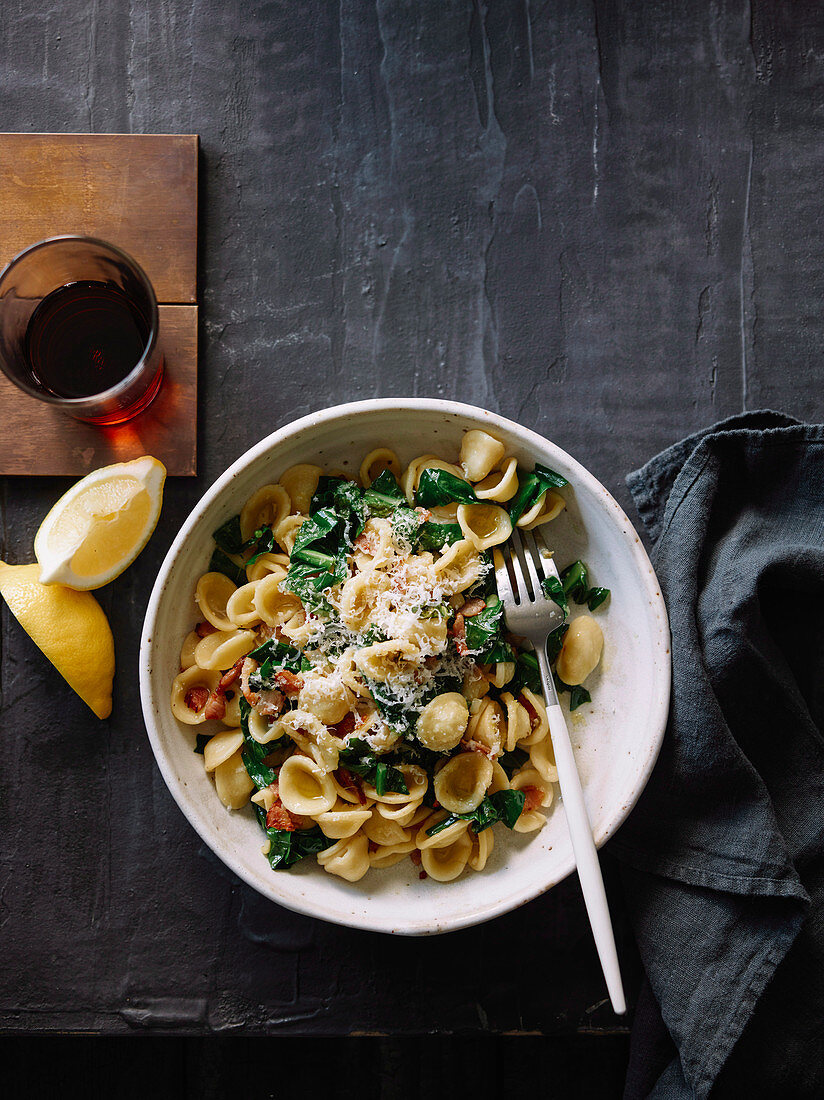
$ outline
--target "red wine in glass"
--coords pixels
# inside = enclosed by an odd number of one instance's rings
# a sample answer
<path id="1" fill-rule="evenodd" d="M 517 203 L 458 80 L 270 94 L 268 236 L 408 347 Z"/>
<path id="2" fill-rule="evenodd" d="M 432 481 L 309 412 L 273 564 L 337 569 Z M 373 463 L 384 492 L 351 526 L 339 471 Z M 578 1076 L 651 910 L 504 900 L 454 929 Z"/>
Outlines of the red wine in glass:
<path id="1" fill-rule="evenodd" d="M 25 338 L 25 348 L 34 380 L 47 391 L 61 398 L 80 398 L 98 394 L 120 383 L 139 363 L 149 336 L 150 324 L 135 302 L 117 285 L 109 281 L 82 280 L 59 287 L 42 299 L 29 320 Z"/>

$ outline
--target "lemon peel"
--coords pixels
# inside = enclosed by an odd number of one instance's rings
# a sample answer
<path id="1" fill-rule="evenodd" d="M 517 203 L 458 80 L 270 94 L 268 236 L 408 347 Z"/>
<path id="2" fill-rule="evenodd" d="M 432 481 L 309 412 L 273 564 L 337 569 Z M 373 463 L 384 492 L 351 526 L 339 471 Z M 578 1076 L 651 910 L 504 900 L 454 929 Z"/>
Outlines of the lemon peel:
<path id="1" fill-rule="evenodd" d="M 0 592 L 16 619 L 71 687 L 100 719 L 108 718 L 112 708 L 112 686 L 115 664 L 113 636 L 105 614 L 93 595 L 60 585 L 40 583 L 40 565 L 10 565 L 0 560 Z"/>
<path id="2" fill-rule="evenodd" d="M 100 587 L 116 578 L 132 563 L 146 544 L 155 528 L 160 514 L 166 470 L 162 463 L 149 455 L 137 459 L 100 468 L 85 476 L 59 499 L 42 522 L 34 541 L 35 556 L 41 567 L 41 584 L 63 584 L 79 591 L 89 591 Z"/>

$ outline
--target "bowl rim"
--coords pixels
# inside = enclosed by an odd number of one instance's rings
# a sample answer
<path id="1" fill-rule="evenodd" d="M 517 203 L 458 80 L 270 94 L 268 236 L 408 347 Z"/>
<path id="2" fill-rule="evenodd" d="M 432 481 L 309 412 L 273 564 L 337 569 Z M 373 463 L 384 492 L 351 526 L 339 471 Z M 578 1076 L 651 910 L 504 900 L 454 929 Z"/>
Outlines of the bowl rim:
<path id="1" fill-rule="evenodd" d="M 242 471 L 282 444 L 335 420 L 378 412 L 425 411 L 489 422 L 514 436 L 527 449 L 557 451 L 573 472 L 576 484 L 583 484 L 600 499 L 621 531 L 642 582 L 650 610 L 650 631 L 653 643 L 661 643 L 662 659 L 656 659 L 648 727 L 656 732 L 638 766 L 636 786 L 605 823 L 600 821 L 596 844 L 599 849 L 625 821 L 643 791 L 655 766 L 665 733 L 671 693 L 670 632 L 663 595 L 650 559 L 633 524 L 606 488 L 584 466 L 551 440 L 497 413 L 467 403 L 433 398 L 378 398 L 345 403 L 314 411 L 272 432 L 241 454 L 209 487 L 192 508 L 162 561 L 147 605 L 139 652 L 139 685 L 144 722 L 156 763 L 171 795 L 198 836 L 238 878 L 270 901 L 296 912 L 344 926 L 391 934 L 422 935 L 443 933 L 480 924 L 518 908 L 562 882 L 576 867 L 572 852 L 548 882 L 542 880 L 500 901 L 492 900 L 463 914 L 440 921 L 422 920 L 392 925 L 358 914 L 326 915 L 305 895 L 287 898 L 274 897 L 249 875 L 233 851 L 218 850 L 206 834 L 198 812 L 189 802 L 184 785 L 166 759 L 153 711 L 152 660 L 156 623 L 169 575 L 181 549 L 210 506 Z"/>

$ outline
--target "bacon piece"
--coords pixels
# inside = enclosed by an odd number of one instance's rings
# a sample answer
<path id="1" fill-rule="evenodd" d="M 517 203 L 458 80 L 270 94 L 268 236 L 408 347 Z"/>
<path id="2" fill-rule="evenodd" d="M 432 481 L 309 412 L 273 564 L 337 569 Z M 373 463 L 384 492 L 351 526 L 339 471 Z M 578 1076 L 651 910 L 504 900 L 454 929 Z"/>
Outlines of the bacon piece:
<path id="1" fill-rule="evenodd" d="M 283 805 L 279 798 L 280 797 L 276 797 L 266 816 L 266 822 L 267 828 L 274 828 L 281 831 L 295 831 L 301 823 L 301 819 L 293 816 Z"/>
<path id="2" fill-rule="evenodd" d="M 374 535 L 370 532 L 370 534 L 362 533 L 354 540 L 353 545 L 354 549 L 370 555 L 375 553 L 376 547 L 374 539 Z"/>
<path id="3" fill-rule="evenodd" d="M 336 736 L 340 738 L 344 738 L 355 729 L 356 723 L 356 717 L 354 713 L 350 712 L 338 723 L 330 728 L 331 732 Z"/>
<path id="4" fill-rule="evenodd" d="M 226 702 L 225 695 L 217 689 L 209 696 L 203 712 L 206 719 L 211 719 L 220 720 L 224 718 L 226 710 Z"/>
<path id="5" fill-rule="evenodd" d="M 536 710 L 527 697 L 522 694 L 518 697 L 518 701 L 524 708 L 527 712 L 529 717 L 531 729 L 535 729 L 540 724 L 540 719 Z"/>
<path id="6" fill-rule="evenodd" d="M 233 667 L 223 674 L 218 684 L 217 691 L 224 693 L 240 678 L 245 658 L 240 658 Z"/>
<path id="7" fill-rule="evenodd" d="M 278 717 L 283 709 L 285 698 L 282 692 L 276 689 L 270 689 L 259 693 L 256 705 L 256 709 L 262 714 L 269 717 Z"/>
<path id="8" fill-rule="evenodd" d="M 423 870 L 421 870 L 418 876 L 420 880 L 424 880 L 429 877 L 428 876 L 427 872 Z"/>
<path id="9" fill-rule="evenodd" d="M 209 622 L 204 620 L 198 623 L 195 627 L 195 631 L 199 638 L 203 638 L 218 631 L 217 628 Z"/>
<path id="10" fill-rule="evenodd" d="M 420 866 L 422 859 L 420 850 L 416 849 L 410 853 L 410 858 L 415 866 Z"/>
<path id="11" fill-rule="evenodd" d="M 470 740 L 462 742 L 466 750 L 468 751 L 480 753 L 490 759 L 494 757 L 495 753 L 490 747 L 481 742 L 471 739 Z"/>
<path id="12" fill-rule="evenodd" d="M 544 793 L 540 788 L 533 786 L 526 786 L 521 788 L 525 796 L 524 806 L 522 812 L 524 814 L 531 812 L 539 807 L 543 801 Z"/>
<path id="13" fill-rule="evenodd" d="M 274 680 L 283 693 L 288 697 L 298 694 L 304 685 L 303 677 L 285 669 L 281 669 L 274 674 Z"/>
<path id="14" fill-rule="evenodd" d="M 465 625 L 463 612 L 459 611 L 456 615 L 449 632 L 455 642 L 456 650 L 460 656 L 466 656 L 469 652 L 469 648 L 466 641 L 465 634 Z"/>
<path id="15" fill-rule="evenodd" d="M 368 843 L 368 851 L 371 853 L 378 851 L 379 846 L 375 841 L 369 840 Z"/>
<path id="16" fill-rule="evenodd" d="M 202 685 L 198 685 L 189 689 L 184 698 L 185 705 L 191 710 L 198 713 L 206 704 L 210 697 L 210 693 L 208 688 Z"/>
<path id="17" fill-rule="evenodd" d="M 430 520 L 432 515 L 431 511 L 423 507 L 419 506 L 415 510 L 421 522 L 426 522 Z"/>
<path id="18" fill-rule="evenodd" d="M 260 700 L 260 695 L 250 689 L 249 682 L 249 677 L 258 667 L 257 662 L 251 658 L 245 657 L 243 661 L 240 681 L 241 691 L 250 706 L 256 705 Z"/>
<path id="19" fill-rule="evenodd" d="M 366 805 L 366 798 L 362 788 L 361 782 L 359 777 L 353 775 L 349 770 L 344 767 L 339 767 L 334 774 L 336 779 L 340 786 L 346 790 L 353 791 L 356 795 L 360 804 Z"/>
<path id="20" fill-rule="evenodd" d="M 464 603 L 460 609 L 460 613 L 465 618 L 473 617 L 477 615 L 486 608 L 486 601 L 481 598 L 473 598 Z"/>

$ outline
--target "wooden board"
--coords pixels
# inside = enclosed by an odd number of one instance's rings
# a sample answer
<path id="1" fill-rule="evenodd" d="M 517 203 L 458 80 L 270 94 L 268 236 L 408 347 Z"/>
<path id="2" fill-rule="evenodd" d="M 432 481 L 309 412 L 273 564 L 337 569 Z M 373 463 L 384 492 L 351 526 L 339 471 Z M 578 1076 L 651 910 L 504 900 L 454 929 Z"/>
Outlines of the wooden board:
<path id="1" fill-rule="evenodd" d="M 124 425 L 103 430 L 78 422 L 21 392 L 0 373 L 0 474 L 81 475 L 100 465 L 151 453 L 164 462 L 170 475 L 196 474 L 197 400 L 197 174 L 198 140 L 197 135 L 144 135 L 0 134 L 0 205 L 3 211 L 3 231 L 0 235 L 0 267 L 26 247 L 46 237 L 68 233 L 96 236 L 122 247 L 141 264 L 153 284 L 160 307 L 160 341 L 168 371 L 160 394 L 145 413 Z"/>

